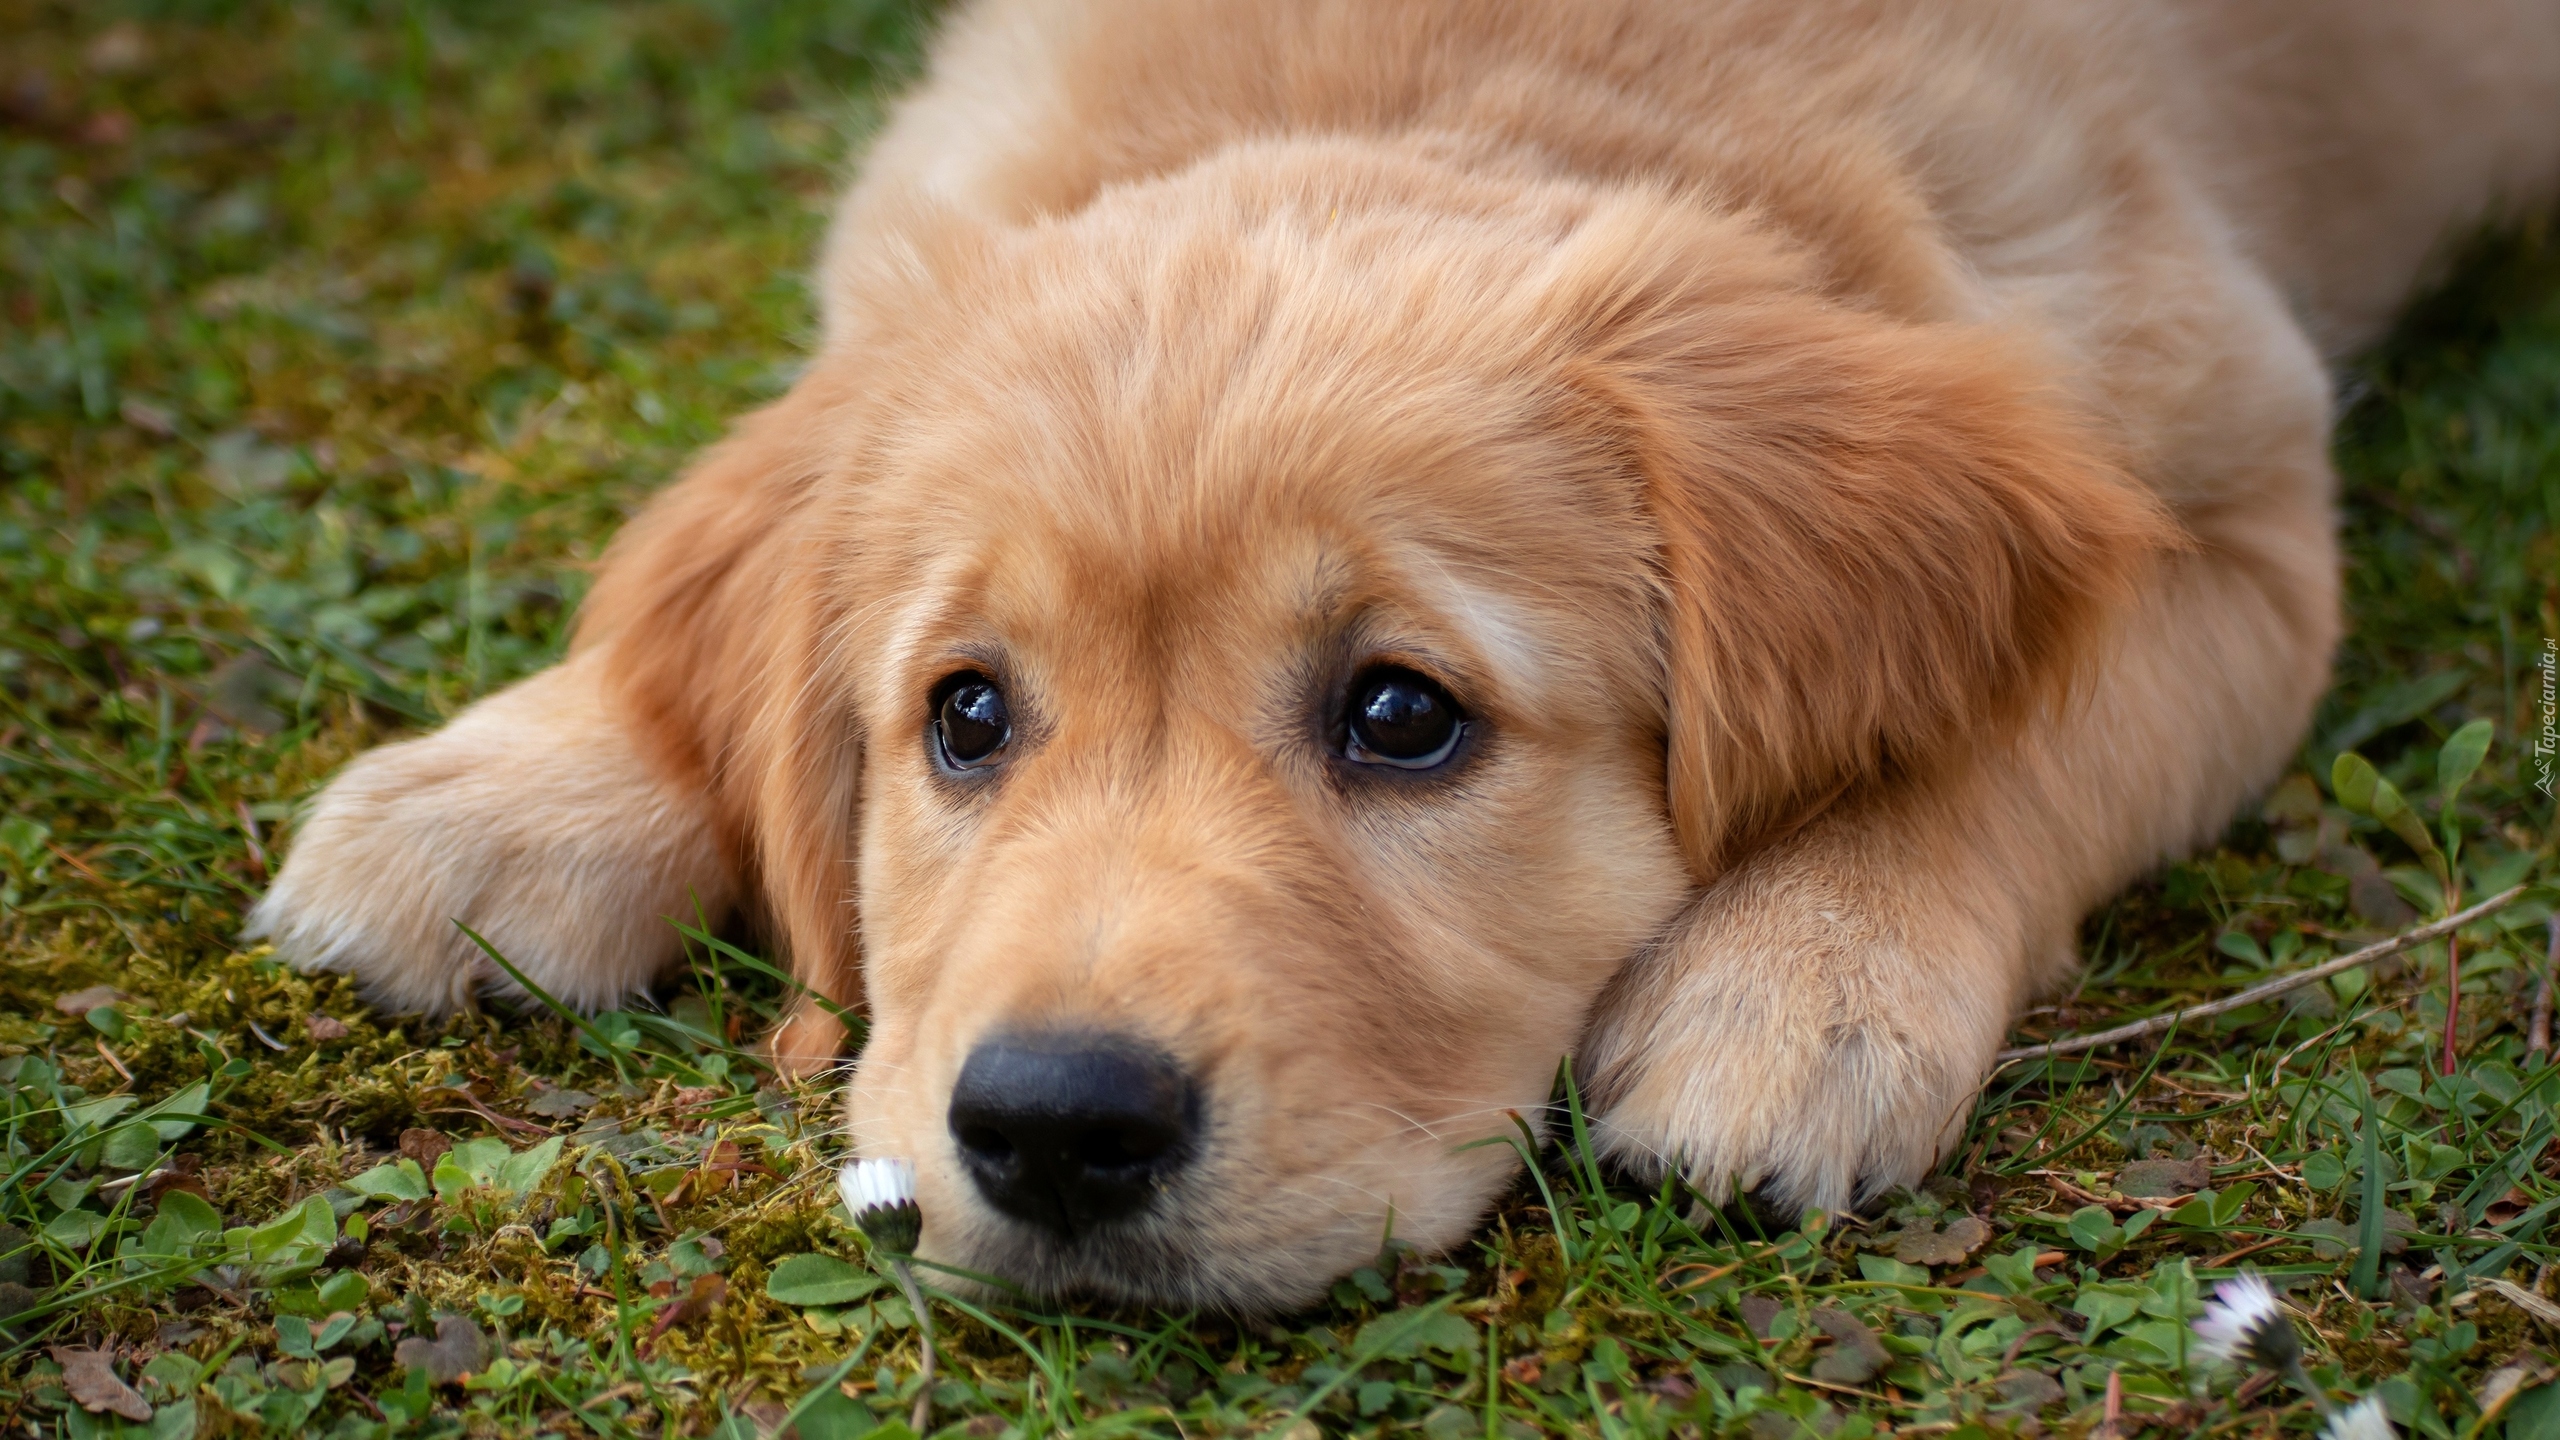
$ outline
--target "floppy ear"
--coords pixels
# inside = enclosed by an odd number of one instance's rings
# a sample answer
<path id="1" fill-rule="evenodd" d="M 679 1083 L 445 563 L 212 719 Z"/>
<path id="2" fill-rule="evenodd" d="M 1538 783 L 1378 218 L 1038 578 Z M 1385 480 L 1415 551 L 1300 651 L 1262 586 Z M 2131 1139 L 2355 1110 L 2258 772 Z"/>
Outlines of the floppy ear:
<path id="1" fill-rule="evenodd" d="M 2175 527 L 2039 370 L 2033 350 L 1989 328 L 1902 322 L 1821 294 L 1809 267 L 1748 220 L 1662 199 L 1591 217 L 1564 246 L 1545 298 L 1566 342 L 1567 375 L 1615 431 L 1615 450 L 1636 473 L 1660 535 L 1670 816 L 1695 872 L 1709 878 L 1758 842 L 1791 828 L 1849 787 L 1887 772 L 1913 770 L 2059 696 L 2155 551 L 2178 542 Z"/>
<path id="2" fill-rule="evenodd" d="M 840 666 L 828 663 L 833 623 L 810 517 L 826 483 L 845 467 L 848 386 L 815 368 L 786 398 L 750 416 L 617 535 L 583 611 L 574 649 L 607 649 L 611 684 L 651 760 L 666 774 L 708 791 L 724 849 L 751 877 L 745 893 L 762 895 L 767 930 L 783 942 L 799 982 L 835 1006 L 850 1009 L 860 1001 L 859 961 L 854 939 L 852 841 L 859 750 Z M 845 1029 L 825 1008 L 803 997 L 771 1039 L 778 1060 L 803 1072 L 835 1061 Z"/>

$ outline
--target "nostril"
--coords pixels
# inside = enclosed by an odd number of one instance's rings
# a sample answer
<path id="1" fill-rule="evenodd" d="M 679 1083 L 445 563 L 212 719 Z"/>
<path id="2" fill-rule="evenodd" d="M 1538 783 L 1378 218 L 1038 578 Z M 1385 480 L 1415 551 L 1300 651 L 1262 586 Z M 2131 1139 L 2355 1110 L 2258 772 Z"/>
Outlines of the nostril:
<path id="1" fill-rule="evenodd" d="M 974 1154 L 999 1163 L 1013 1159 L 1014 1145 L 1000 1130 L 981 1124 L 970 1126 L 955 1133 L 962 1146 Z"/>
<path id="2" fill-rule="evenodd" d="M 948 1121 L 962 1161 L 986 1200 L 1003 1212 L 1064 1234 L 1127 1218 L 1149 1205 L 1166 1180 L 1188 1160 L 1196 1129 L 1198 1094 L 1187 1073 L 1160 1052 L 1123 1036 L 1051 1033 L 1000 1037 L 981 1044 L 971 1053 L 954 1088 Z"/>

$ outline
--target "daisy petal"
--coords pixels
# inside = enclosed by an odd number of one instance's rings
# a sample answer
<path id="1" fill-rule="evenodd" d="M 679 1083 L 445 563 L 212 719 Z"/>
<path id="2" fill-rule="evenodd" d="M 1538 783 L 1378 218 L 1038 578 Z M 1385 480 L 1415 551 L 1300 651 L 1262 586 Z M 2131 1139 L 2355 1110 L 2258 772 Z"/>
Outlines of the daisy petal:
<path id="1" fill-rule="evenodd" d="M 2323 1440 L 2398 1440 L 2397 1432 L 2388 1419 L 2380 1395 L 2369 1395 L 2358 1403 L 2333 1417 L 2323 1430 Z"/>

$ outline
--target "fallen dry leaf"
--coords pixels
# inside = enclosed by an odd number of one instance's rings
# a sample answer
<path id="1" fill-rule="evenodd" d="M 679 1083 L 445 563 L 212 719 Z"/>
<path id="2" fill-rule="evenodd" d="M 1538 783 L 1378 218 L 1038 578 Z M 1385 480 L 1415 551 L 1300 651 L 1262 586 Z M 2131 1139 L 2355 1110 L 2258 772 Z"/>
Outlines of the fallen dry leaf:
<path id="1" fill-rule="evenodd" d="M 591 1093 L 576 1089 L 554 1088 L 541 1091 L 525 1104 L 525 1108 L 533 1114 L 553 1119 L 563 1119 L 576 1116 L 596 1103 L 597 1097 Z"/>
<path id="2" fill-rule="evenodd" d="M 2210 1164 L 2202 1155 L 2188 1160 L 2154 1159 L 2136 1161 L 2124 1166 L 2116 1178 L 2117 1191 L 2129 1198 L 2169 1198 L 2193 1194 L 2206 1188 L 2211 1182 Z"/>
<path id="3" fill-rule="evenodd" d="M 440 1131 L 419 1127 L 403 1130 L 398 1141 L 398 1150 L 401 1155 L 416 1162 L 422 1169 L 431 1173 L 437 1161 L 452 1148 L 452 1139 Z"/>
<path id="4" fill-rule="evenodd" d="M 1994 1385 L 2004 1402 L 2002 1408 L 2032 1416 L 2045 1407 L 2063 1399 L 2065 1393 L 2061 1385 L 2040 1371 L 2021 1369 L 1998 1380 Z"/>
<path id="5" fill-rule="evenodd" d="M 1990 1228 L 1983 1220 L 1970 1216 L 1963 1216 L 1947 1225 L 1943 1231 L 1934 1230 L 1924 1221 L 1898 1232 L 1895 1237 L 1894 1256 L 1898 1261 L 1908 1264 L 1938 1266 L 1959 1263 L 1990 1240 Z"/>
<path id="6" fill-rule="evenodd" d="M 2556 1377 L 2551 1363 L 2537 1358 L 2510 1362 L 2485 1378 L 2476 1398 L 2479 1417 L 2472 1428 L 2477 1429 L 2501 1415 L 2509 1403 L 2525 1390 L 2546 1385 Z"/>
<path id="7" fill-rule="evenodd" d="M 210 1202 L 210 1190 L 200 1176 L 202 1157 L 192 1154 L 174 1156 L 167 1166 L 149 1173 L 140 1183 L 138 1199 L 156 1203 L 160 1197 L 174 1190 L 184 1190 Z"/>
<path id="8" fill-rule="evenodd" d="M 2479 1287 L 2487 1289 L 2546 1324 L 2560 1327 L 2560 1307 L 2536 1292 L 2525 1287 L 2500 1278 L 2484 1278 L 2475 1282 Z"/>
<path id="9" fill-rule="evenodd" d="M 647 1338 L 652 1343 L 675 1325 L 690 1323 L 705 1316 L 726 1297 L 726 1278 L 716 1273 L 696 1276 L 685 1295 L 661 1311 Z"/>
<path id="10" fill-rule="evenodd" d="M 2520 1189 L 2511 1187 L 2503 1196 L 2489 1205 L 2483 1215 L 2483 1223 L 2493 1227 L 2502 1225 L 2514 1219 L 2534 1203 L 2531 1197 Z"/>
<path id="11" fill-rule="evenodd" d="M 1857 1317 L 1833 1306 L 1813 1311 L 1812 1322 L 1835 1341 L 1833 1349 L 1816 1361 L 1811 1372 L 1814 1378 L 1854 1387 L 1866 1384 L 1890 1365 L 1892 1356 L 1872 1329 Z"/>
<path id="12" fill-rule="evenodd" d="M 130 1000 L 134 998 L 110 985 L 98 984 L 59 996 L 54 1001 L 55 1008 L 66 1015 L 81 1016 L 98 1007 Z"/>
<path id="13" fill-rule="evenodd" d="M 104 1350 L 51 1347 L 50 1354 L 62 1368 L 64 1385 L 74 1400 L 91 1413 L 114 1413 L 128 1420 L 145 1421 L 153 1416 L 153 1408 L 141 1394 L 116 1376 L 111 1368 L 111 1354 Z"/>
<path id="14" fill-rule="evenodd" d="M 349 1026 L 343 1021 L 328 1015 L 316 1013 L 306 1017 L 305 1025 L 308 1036 L 315 1043 L 324 1043 L 345 1038 L 350 1032 Z"/>
<path id="15" fill-rule="evenodd" d="M 491 1358 L 490 1339 L 468 1318 L 448 1314 L 439 1319 L 434 1340 L 414 1336 L 401 1340 L 395 1348 L 394 1360 L 407 1369 L 424 1371 L 432 1385 L 453 1384 L 468 1375 L 485 1369 Z"/>

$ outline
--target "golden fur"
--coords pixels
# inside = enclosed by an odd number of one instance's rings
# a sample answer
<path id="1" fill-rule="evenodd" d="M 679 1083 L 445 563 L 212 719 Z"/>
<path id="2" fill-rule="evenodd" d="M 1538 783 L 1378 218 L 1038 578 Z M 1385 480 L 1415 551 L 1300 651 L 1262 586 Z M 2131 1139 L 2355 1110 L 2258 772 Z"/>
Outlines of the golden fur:
<path id="1" fill-rule="evenodd" d="M 1047 1287 L 1252 1308 L 1302 1301 L 1394 1231 L 1428 1248 L 1462 1239 L 1511 1172 L 1511 1112 L 1534 1113 L 1570 1050 L 1621 1162 L 1832 1207 L 1918 1177 L 1953 1133 L 2015 1007 L 2068 968 L 2078 916 L 2142 869 L 2210 834 L 2292 754 L 2339 627 L 2323 355 L 2369 341 L 2449 223 L 2547 199 L 2560 172 L 2560 7 L 2551 0 L 2147 0 L 1406 0 L 985 0 L 955 16 L 839 214 L 821 273 L 826 338 L 801 381 L 662 496 L 613 547 L 569 660 L 424 737 L 363 756 L 318 799 L 252 928 L 300 963 L 351 970 L 394 1004 L 443 1009 L 496 978 L 445 922 L 466 919 L 554 992 L 601 1005 L 675 956 L 656 920 L 688 894 L 753 907 L 812 988 L 871 1016 L 849 1112 L 861 1148 L 918 1159 L 929 1254 Z M 943 1114 L 961 1057 L 993 1030 L 1047 1022 L 1143 1034 L 1202 1077 L 1214 1139 L 1142 1226 L 1068 1245 L 1030 1235 L 980 1202 L 953 1161 Z M 1347 775 L 1318 739 L 1347 667 L 1380 656 L 1436 675 L 1477 718 L 1480 743 L 1451 775 L 1419 784 Z M 993 783 L 957 788 L 927 758 L 928 691 L 966 667 L 1001 674 L 1016 699 L 1016 751 Z M 795 1063 L 827 1063 L 843 1036 L 812 1006 L 775 1043 Z"/>

